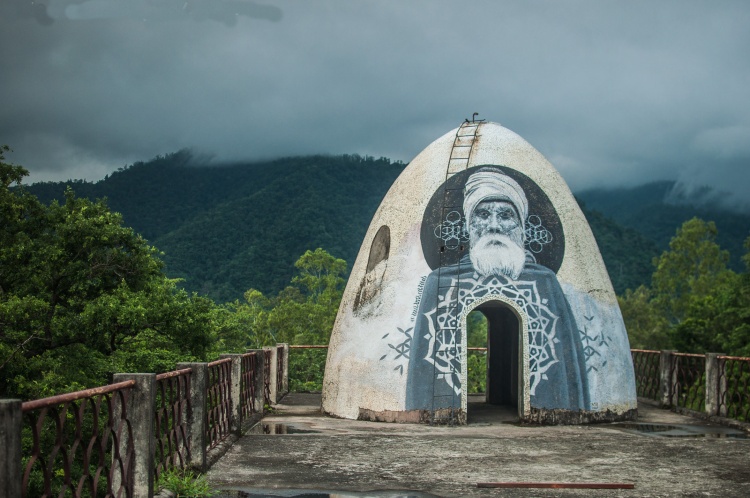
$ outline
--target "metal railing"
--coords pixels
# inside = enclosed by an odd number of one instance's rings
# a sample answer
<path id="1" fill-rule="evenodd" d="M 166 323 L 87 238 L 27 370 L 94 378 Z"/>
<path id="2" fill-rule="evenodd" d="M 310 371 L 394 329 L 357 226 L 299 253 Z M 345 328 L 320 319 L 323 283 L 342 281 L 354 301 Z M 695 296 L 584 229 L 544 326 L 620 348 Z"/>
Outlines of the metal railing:
<path id="1" fill-rule="evenodd" d="M 135 383 L 133 380 L 27 402 L 20 405 L 26 424 L 22 426 L 22 434 L 30 435 L 31 447 L 24 449 L 25 461 L 22 480 L 21 497 L 98 495 L 130 496 L 132 492 L 130 475 L 133 471 L 135 453 L 128 414 L 128 397 Z"/>
<path id="2" fill-rule="evenodd" d="M 132 496 L 140 486 L 137 468 L 150 469 L 150 481 L 171 467 L 197 466 L 204 471 L 207 453 L 262 410 L 263 402 L 270 404 L 280 397 L 294 359 L 286 360 L 286 347 L 297 350 L 326 350 L 328 346 L 283 346 L 228 357 L 206 364 L 184 364 L 192 367 L 161 374 L 117 374 L 115 380 L 131 379 L 105 386 L 23 403 L 11 400 L 0 401 L 6 407 L 17 406 L 18 427 L 15 444 L 21 448 L 22 459 L 16 465 L 20 496 Z M 664 351 L 632 350 L 638 396 L 661 401 L 664 406 L 680 407 L 750 423 L 750 359 L 716 354 L 699 355 Z M 152 425 L 143 425 L 133 413 L 149 413 L 153 414 Z M 467 348 L 470 355 L 486 354 L 487 348 Z M 232 375 L 240 375 L 239 388 L 232 389 Z M 205 446 L 190 438 L 202 433 Z M 196 372 L 205 372 L 203 380 L 195 384 Z M 321 358 L 315 368 L 324 368 L 326 358 Z M 138 468 L 145 456 L 149 464 Z M 202 414 L 196 421 L 193 412 Z"/>
<path id="3" fill-rule="evenodd" d="M 750 422 L 750 358 L 746 357 L 718 356 L 719 368 L 719 383 L 720 387 L 719 402 L 719 411 L 722 416 L 745 422 Z"/>
<path id="4" fill-rule="evenodd" d="M 266 348 L 263 352 L 264 356 L 264 388 L 263 395 L 265 404 L 271 404 L 271 364 L 272 352 Z"/>
<path id="5" fill-rule="evenodd" d="M 706 384 L 706 355 L 679 353 L 672 353 L 673 358 L 671 371 L 672 387 L 671 385 L 672 401 L 673 405 L 697 411 L 704 411 L 706 402 L 705 388 Z"/>
<path id="6" fill-rule="evenodd" d="M 655 400 L 660 400 L 659 382 L 660 380 L 660 351 L 644 350 L 635 349 L 631 351 L 635 375 L 636 387 L 637 396 Z"/>
<path id="7" fill-rule="evenodd" d="M 187 368 L 156 375 L 155 446 L 155 473 L 157 480 L 164 471 L 176 467 L 181 469 L 186 467 L 191 458 L 190 440 L 188 436 L 188 423 L 187 416 L 191 408 L 190 390 L 192 369 Z"/>
<path id="8" fill-rule="evenodd" d="M 208 379 L 206 393 L 207 406 L 206 411 L 206 435 L 207 449 L 213 449 L 230 434 L 230 414 L 231 410 L 230 397 L 231 375 L 231 357 L 208 363 Z"/>
<path id="9" fill-rule="evenodd" d="M 167 469 L 193 467 L 202 472 L 226 450 L 227 445 L 218 446 L 232 434 L 239 434 L 263 413 L 263 400 L 258 398 L 270 386 L 275 388 L 273 401 L 268 393 L 265 399 L 274 403 L 285 393 L 279 388 L 286 385 L 286 345 L 260 353 L 256 351 L 234 355 L 209 363 L 187 363 L 177 370 L 160 374 L 115 374 L 116 383 L 109 385 L 22 403 L 18 400 L 0 400 L 0 434 L 4 434 L 4 465 L 0 465 L 0 483 L 5 483 L 0 492 L 22 497 L 143 496 L 152 494 L 155 480 Z M 278 371 L 277 378 L 270 379 L 271 362 Z"/>
<path id="10" fill-rule="evenodd" d="M 698 412 L 713 417 L 727 418 L 743 422 L 750 422 L 750 358 L 729 356 L 715 353 L 699 354 L 691 354 L 667 351 L 632 350 L 638 396 L 658 401 L 663 406 Z"/>
<path id="11" fill-rule="evenodd" d="M 255 412 L 256 384 L 255 372 L 257 359 L 257 353 L 252 352 L 241 355 L 241 381 L 240 392 L 241 396 L 240 403 L 242 420 L 248 420 Z"/>

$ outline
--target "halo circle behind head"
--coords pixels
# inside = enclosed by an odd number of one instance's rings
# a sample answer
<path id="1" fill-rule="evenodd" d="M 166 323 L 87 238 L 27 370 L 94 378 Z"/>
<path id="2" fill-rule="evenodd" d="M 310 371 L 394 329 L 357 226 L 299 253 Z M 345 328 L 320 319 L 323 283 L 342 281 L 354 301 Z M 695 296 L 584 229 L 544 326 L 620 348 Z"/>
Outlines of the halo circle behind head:
<path id="1" fill-rule="evenodd" d="M 433 193 L 423 215 L 420 235 L 423 254 L 426 262 L 433 270 L 440 266 L 457 264 L 461 257 L 468 253 L 469 247 L 468 229 L 463 207 L 465 185 L 470 176 L 480 170 L 490 172 L 494 170 L 511 178 L 522 188 L 528 203 L 528 216 L 523 220 L 525 232 L 525 247 L 538 263 L 548 268 L 556 273 L 561 266 L 565 250 L 565 238 L 560 218 L 546 193 L 528 176 L 507 166 L 493 165 L 480 165 L 460 172 L 452 176 Z"/>

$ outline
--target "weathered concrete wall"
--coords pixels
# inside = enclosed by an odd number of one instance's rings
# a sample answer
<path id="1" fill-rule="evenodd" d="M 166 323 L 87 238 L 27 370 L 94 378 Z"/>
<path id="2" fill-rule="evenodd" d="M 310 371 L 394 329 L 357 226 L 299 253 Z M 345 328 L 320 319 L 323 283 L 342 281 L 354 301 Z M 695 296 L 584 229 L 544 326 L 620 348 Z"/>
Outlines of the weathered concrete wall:
<path id="1" fill-rule="evenodd" d="M 466 317 L 472 309 L 509 308 L 518 321 L 517 352 L 517 402 L 520 416 L 539 421 L 547 409 L 558 422 L 560 409 L 577 412 L 576 419 L 630 417 L 636 407 L 635 384 L 627 337 L 611 283 L 590 228 L 565 182 L 551 164 L 535 149 L 516 134 L 494 122 L 452 131 L 432 143 L 410 163 L 388 192 L 373 219 L 351 273 L 331 337 L 323 390 L 323 411 L 339 417 L 424 422 L 426 413 L 450 413 L 456 422 L 466 419 Z M 501 257 L 480 253 L 482 236 L 495 233 L 526 239 L 520 253 L 511 251 L 512 268 L 483 264 Z"/>

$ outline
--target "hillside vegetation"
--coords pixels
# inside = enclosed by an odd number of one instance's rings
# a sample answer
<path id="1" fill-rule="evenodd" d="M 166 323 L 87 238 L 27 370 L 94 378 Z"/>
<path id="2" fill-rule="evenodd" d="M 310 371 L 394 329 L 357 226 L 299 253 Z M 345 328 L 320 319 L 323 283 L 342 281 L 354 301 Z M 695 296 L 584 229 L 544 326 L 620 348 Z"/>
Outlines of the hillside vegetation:
<path id="1" fill-rule="evenodd" d="M 189 153 L 182 152 L 125 168 L 100 182 L 18 186 L 26 173 L 23 168 L 4 163 L 0 147 L 0 383 L 0 395 L 27 398 L 103 384 L 117 371 L 166 371 L 180 361 L 213 359 L 221 352 L 236 352 L 277 342 L 327 344 L 348 271 L 375 209 L 404 165 L 384 159 L 317 156 L 211 168 L 195 166 Z M 693 217 L 674 226 L 667 249 L 661 252 L 657 242 L 583 205 L 615 286 L 633 347 L 673 349 L 690 352 L 720 351 L 731 354 L 750 355 L 750 255 L 740 252 L 744 272 L 729 268 L 730 255 L 720 245 L 717 224 Z M 297 388 L 320 389 L 322 356 L 312 352 L 299 355 L 291 365 Z M 469 359 L 470 389 L 480 391 L 484 376 L 480 357 Z M 487 343 L 480 315 L 471 320 L 468 334 L 471 345 Z M 660 234 L 658 210 L 638 224 Z M 147 234 L 162 252 L 150 245 L 139 233 Z M 647 195 L 651 185 L 632 195 Z M 103 201 L 91 200 L 106 196 L 113 211 Z M 737 216 L 736 225 L 748 221 Z"/>
<path id="2" fill-rule="evenodd" d="M 180 285 L 221 302 L 237 299 L 248 289 L 254 288 L 266 293 L 279 292 L 293 276 L 293 263 L 307 249 L 320 247 L 352 264 L 373 214 L 390 186 L 406 165 L 401 163 L 354 155 L 283 158 L 273 161 L 216 166 L 198 166 L 189 151 L 181 151 L 127 167 L 96 183 L 78 182 L 36 184 L 28 188 L 44 202 L 63 199 L 65 190 L 69 185 L 78 195 L 92 200 L 105 197 L 110 208 L 122 214 L 124 222 L 162 251 L 167 273 L 170 277 L 183 279 Z M 653 261 L 682 223 L 693 216 L 687 211 L 664 224 L 659 216 L 648 216 L 637 227 L 618 222 L 607 212 L 613 210 L 620 216 L 628 210 L 623 205 L 605 205 L 595 193 L 585 192 L 578 196 L 598 243 L 617 293 L 650 282 Z M 738 262 L 743 237 L 737 236 L 732 244 Z M 643 194 L 657 202 L 647 185 Z"/>
<path id="3" fill-rule="evenodd" d="M 182 151 L 123 169 L 96 183 L 83 182 L 35 184 L 28 189 L 46 202 L 62 198 L 66 187 L 71 186 L 77 195 L 93 199 L 105 197 L 111 209 L 122 214 L 124 221 L 162 251 L 167 273 L 170 277 L 183 279 L 182 285 L 189 291 L 195 291 L 219 301 L 230 301 L 241 297 L 246 290 L 254 288 L 266 293 L 279 292 L 294 275 L 294 263 L 307 249 L 321 247 L 351 264 L 356 256 L 372 216 L 389 187 L 404 168 L 402 163 L 354 155 L 287 158 L 267 162 L 208 167 L 194 166 L 190 152 Z"/>

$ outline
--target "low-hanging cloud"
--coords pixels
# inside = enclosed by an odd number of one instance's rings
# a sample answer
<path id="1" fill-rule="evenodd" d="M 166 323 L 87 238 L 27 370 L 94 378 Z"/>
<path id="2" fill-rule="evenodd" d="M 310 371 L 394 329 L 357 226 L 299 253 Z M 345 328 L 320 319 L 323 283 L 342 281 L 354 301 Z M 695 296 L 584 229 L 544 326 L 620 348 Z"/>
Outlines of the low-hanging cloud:
<path id="1" fill-rule="evenodd" d="M 750 45 L 750 4 L 740 1 L 706 2 L 685 0 L 615 2 L 585 1 L 478 1 L 467 3 L 434 0 L 402 2 L 331 0 L 245 2 L 241 1 L 53 0 L 41 5 L 13 0 L 0 8 L 0 143 L 7 143 L 16 151 L 8 157 L 32 170 L 31 180 L 78 178 L 96 179 L 126 164 L 188 147 L 222 162 L 314 153 L 360 153 L 407 161 L 434 140 L 475 112 L 520 134 L 549 158 L 575 191 L 589 187 L 633 185 L 663 178 L 721 189 L 738 199 L 743 194 L 750 128 L 750 101 L 746 98 L 750 67 L 745 48 Z"/>
<path id="2" fill-rule="evenodd" d="M 126 1 L 112 0 L 47 0 L 47 4 L 42 1 L 10 0 L 14 5 L 17 14 L 21 17 L 32 18 L 42 25 L 51 25 L 55 20 L 70 21 L 87 21 L 101 19 L 123 19 L 127 18 L 148 21 L 194 20 L 198 21 L 211 20 L 220 22 L 227 26 L 235 26 L 240 16 L 277 22 L 282 19 L 282 11 L 279 7 L 246 0 L 130 0 Z"/>

